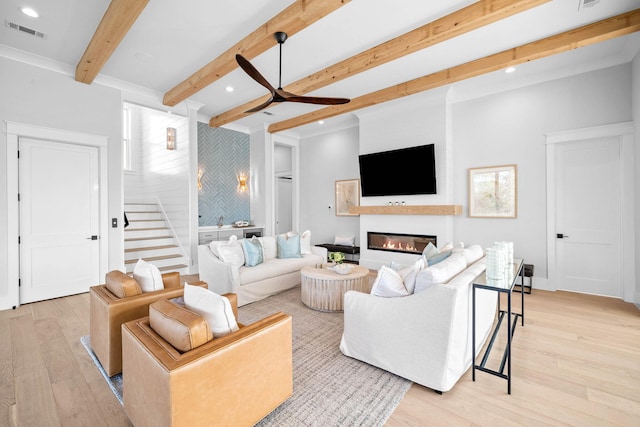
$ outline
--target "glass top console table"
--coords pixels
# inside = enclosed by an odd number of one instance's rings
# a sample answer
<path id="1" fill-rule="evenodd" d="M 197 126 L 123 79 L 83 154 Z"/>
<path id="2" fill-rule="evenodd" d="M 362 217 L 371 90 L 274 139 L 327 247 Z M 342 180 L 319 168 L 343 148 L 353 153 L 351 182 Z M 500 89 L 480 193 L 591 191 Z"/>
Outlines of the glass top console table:
<path id="1" fill-rule="evenodd" d="M 524 292 L 521 293 L 521 308 L 520 313 L 512 313 L 512 293 L 519 275 L 524 284 L 524 259 L 514 259 L 513 263 L 508 267 L 504 279 L 499 280 L 491 279 L 486 276 L 486 271 L 474 279 L 472 294 L 472 348 L 475 352 L 476 344 L 476 289 L 482 289 L 497 292 L 498 304 L 498 319 L 491 335 L 489 343 L 482 357 L 480 364 L 476 364 L 475 353 L 472 365 L 472 380 L 475 381 L 475 373 L 476 369 L 499 377 L 508 380 L 507 391 L 511 395 L 511 348 L 512 340 L 519 317 L 524 327 Z M 506 316 L 507 324 L 507 344 L 503 353 L 499 369 L 495 370 L 487 368 L 486 365 L 503 321 Z M 501 308 L 500 295 L 503 293 L 507 295 L 507 306 L 505 310 Z M 504 374 L 505 365 L 508 373 Z"/>

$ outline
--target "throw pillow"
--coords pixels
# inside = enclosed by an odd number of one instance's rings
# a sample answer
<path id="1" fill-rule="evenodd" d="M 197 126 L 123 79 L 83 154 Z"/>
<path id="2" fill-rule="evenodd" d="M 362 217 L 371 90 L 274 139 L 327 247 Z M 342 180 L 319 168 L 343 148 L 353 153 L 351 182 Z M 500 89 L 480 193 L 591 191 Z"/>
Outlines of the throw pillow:
<path id="1" fill-rule="evenodd" d="M 355 236 L 353 235 L 336 235 L 334 239 L 334 245 L 347 246 L 355 246 Z"/>
<path id="2" fill-rule="evenodd" d="M 263 256 L 265 260 L 277 258 L 277 251 L 276 238 L 273 236 L 264 236 L 257 239 L 261 242 L 263 249 Z"/>
<path id="3" fill-rule="evenodd" d="M 237 240 L 237 236 L 231 235 L 228 241 L 214 241 L 209 244 L 209 246 L 214 254 L 222 261 L 230 263 L 235 266 L 240 267 L 245 263 L 244 254 L 241 244 Z"/>
<path id="4" fill-rule="evenodd" d="M 162 299 L 152 303 L 149 307 L 149 324 L 153 330 L 176 349 L 182 352 L 189 351 L 210 341 L 213 337 L 211 330 L 204 317 L 196 313 L 185 308 L 183 305 L 175 304 L 168 300 Z"/>
<path id="5" fill-rule="evenodd" d="M 199 314 L 204 317 L 214 337 L 220 337 L 226 335 L 239 329 L 229 300 L 225 297 L 217 294 L 205 288 L 185 284 L 184 289 L 184 301 L 186 308 Z"/>
<path id="6" fill-rule="evenodd" d="M 444 250 L 446 251 L 441 251 L 434 255 L 433 255 L 426 260 L 429 267 L 430 266 L 434 265 L 444 260 L 450 256 L 451 255 L 453 250 Z"/>
<path id="7" fill-rule="evenodd" d="M 300 241 L 300 235 L 295 235 L 288 238 L 284 235 L 277 235 L 277 258 L 301 258 Z"/>
<path id="8" fill-rule="evenodd" d="M 436 255 L 439 252 L 435 245 L 433 245 L 430 241 L 424 249 L 422 255 L 427 261 L 429 257 Z"/>
<path id="9" fill-rule="evenodd" d="M 305 230 L 300 236 L 301 255 L 302 254 L 312 254 L 311 245 L 311 234 L 310 230 Z"/>
<path id="10" fill-rule="evenodd" d="M 400 297 L 410 295 L 407 290 L 399 273 L 385 266 L 382 266 L 379 271 L 377 276 L 372 286 L 371 295 L 383 297 Z"/>
<path id="11" fill-rule="evenodd" d="M 147 292 L 151 292 L 164 289 L 164 286 L 161 274 L 159 270 L 156 266 L 141 259 L 139 259 L 134 268 L 133 272 L 133 276 L 140 286 L 143 293 Z"/>
<path id="12" fill-rule="evenodd" d="M 242 244 L 245 260 L 245 266 L 252 267 L 262 263 L 264 259 L 263 254 L 263 249 L 261 244 L 257 237 L 254 236 L 250 239 L 243 239 Z"/>
<path id="13" fill-rule="evenodd" d="M 452 242 L 447 242 L 445 245 L 438 249 L 439 252 L 445 251 L 452 250 L 454 247 Z"/>
<path id="14" fill-rule="evenodd" d="M 402 279 L 408 294 L 414 293 L 414 290 L 417 276 L 420 271 L 425 268 L 426 265 L 424 260 L 421 256 L 412 266 L 404 268 L 398 271 L 398 272 Z"/>

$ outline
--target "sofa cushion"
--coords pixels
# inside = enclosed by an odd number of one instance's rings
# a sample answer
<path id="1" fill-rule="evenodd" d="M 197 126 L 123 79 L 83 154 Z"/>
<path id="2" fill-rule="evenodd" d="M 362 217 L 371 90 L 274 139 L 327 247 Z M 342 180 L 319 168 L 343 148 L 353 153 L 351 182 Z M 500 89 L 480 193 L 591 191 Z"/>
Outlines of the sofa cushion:
<path id="1" fill-rule="evenodd" d="M 292 236 L 278 235 L 276 240 L 277 246 L 277 258 L 281 259 L 290 258 L 301 258 L 300 240 L 300 236 L 296 234 Z"/>
<path id="2" fill-rule="evenodd" d="M 249 267 L 255 266 L 263 262 L 264 259 L 263 254 L 263 249 L 261 244 L 257 237 L 254 236 L 250 239 L 243 239 L 242 244 L 245 260 L 245 265 Z"/>
<path id="3" fill-rule="evenodd" d="M 416 283 L 414 293 L 417 293 L 427 289 L 435 284 L 446 283 L 462 271 L 467 267 L 466 258 L 462 253 L 454 253 L 443 261 L 435 265 L 427 267 L 419 272 L 416 279 Z"/>
<path id="4" fill-rule="evenodd" d="M 105 279 L 107 289 L 113 294 L 119 298 L 125 298 L 141 294 L 142 291 L 137 281 L 133 278 L 118 270 L 114 270 L 106 274 Z"/>
<path id="5" fill-rule="evenodd" d="M 257 239 L 262 243 L 263 250 L 263 254 L 264 260 L 273 259 L 277 257 L 277 251 L 276 236 L 264 236 Z"/>
<path id="6" fill-rule="evenodd" d="M 397 297 L 410 295 L 404 284 L 403 280 L 399 273 L 388 267 L 382 266 L 378 272 L 378 274 L 372 286 L 371 295 L 383 297 Z"/>
<path id="7" fill-rule="evenodd" d="M 245 261 L 242 247 L 236 236 L 232 235 L 227 241 L 212 241 L 209 245 L 214 255 L 224 262 L 227 262 L 238 267 L 244 265 Z"/>
<path id="8" fill-rule="evenodd" d="M 462 249 L 462 253 L 463 253 L 466 259 L 467 265 L 471 265 L 484 256 L 484 252 L 482 248 L 479 244 L 474 244 Z"/>
<path id="9" fill-rule="evenodd" d="M 146 292 L 151 292 L 164 289 L 164 286 L 161 273 L 156 266 L 141 259 L 139 259 L 134 268 L 133 273 L 133 277 L 138 283 L 143 293 Z"/>
<path id="10" fill-rule="evenodd" d="M 152 329 L 166 341 L 176 349 L 182 352 L 189 351 L 202 345 L 210 341 L 213 337 L 212 332 L 207 322 L 204 317 L 178 304 L 175 304 L 165 299 L 161 299 L 153 303 L 149 307 L 149 322 Z"/>
<path id="11" fill-rule="evenodd" d="M 243 267 L 239 268 L 239 276 L 240 286 L 248 284 L 300 271 L 305 266 L 318 264 L 323 262 L 322 256 L 315 254 L 310 255 L 305 255 L 300 258 L 268 259 L 261 264 L 251 268 Z"/>
<path id="12" fill-rule="evenodd" d="M 226 335 L 239 329 L 229 300 L 225 297 L 217 294 L 205 288 L 185 284 L 184 296 L 183 297 L 186 308 L 203 316 L 207 322 L 211 330 L 214 337 L 220 337 Z"/>

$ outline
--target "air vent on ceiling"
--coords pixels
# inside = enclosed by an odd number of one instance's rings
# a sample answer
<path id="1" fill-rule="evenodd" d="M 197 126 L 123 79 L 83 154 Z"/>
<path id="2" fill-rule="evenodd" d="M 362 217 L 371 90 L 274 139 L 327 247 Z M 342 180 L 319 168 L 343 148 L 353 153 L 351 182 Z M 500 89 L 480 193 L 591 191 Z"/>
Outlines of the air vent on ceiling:
<path id="1" fill-rule="evenodd" d="M 592 7 L 599 3 L 601 1 L 599 0 L 579 0 L 579 10 L 586 8 Z"/>
<path id="2" fill-rule="evenodd" d="M 16 23 L 5 20 L 6 26 L 10 28 L 24 33 L 29 35 L 43 39 L 46 39 L 46 35 L 43 33 Z"/>

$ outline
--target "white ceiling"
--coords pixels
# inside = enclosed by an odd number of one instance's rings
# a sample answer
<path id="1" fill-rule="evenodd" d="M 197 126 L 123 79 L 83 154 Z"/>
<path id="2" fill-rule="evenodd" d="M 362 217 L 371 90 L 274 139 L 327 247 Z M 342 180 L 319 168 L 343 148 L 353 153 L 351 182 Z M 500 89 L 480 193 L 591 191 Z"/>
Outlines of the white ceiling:
<path id="1" fill-rule="evenodd" d="M 293 0 L 238 0 L 228 1 L 192 0 L 170 1 L 150 1 L 127 35 L 102 70 L 97 82 L 123 81 L 160 99 L 165 93 L 291 4 Z M 600 0 L 593 6 L 581 9 L 579 0 L 555 0 L 546 4 L 362 73 L 316 91 L 314 95 L 352 98 L 612 16 L 638 8 L 640 0 Z M 472 0 L 353 0 L 331 14 L 289 38 L 283 47 L 283 86 L 339 61 L 470 4 Z M 76 66 L 108 5 L 109 0 L 1 0 L 0 7 L 3 25 L 0 29 L 0 55 L 48 66 L 73 75 Z M 455 84 L 457 99 L 465 99 L 537 81 L 564 76 L 630 61 L 640 48 L 640 37 L 638 33 L 522 65 L 513 75 L 497 72 Z M 207 118 L 266 94 L 265 89 L 253 81 L 239 68 L 189 98 L 203 104 L 200 114 Z M 259 113 L 238 120 L 233 125 L 240 128 L 256 128 L 321 108 L 313 105 L 286 103 L 269 108 L 273 116 Z M 275 87 L 278 79 L 278 48 L 274 47 L 250 61 Z M 40 39 L 9 28 L 4 21 L 14 22 L 45 34 L 46 38 Z M 19 9 L 26 4 L 41 13 L 37 20 L 23 15 Z M 308 125 L 293 130 L 301 134 L 317 132 L 317 126 Z M 349 115 L 328 120 L 334 125 L 349 122 Z M 226 86 L 234 87 L 234 93 L 225 91 Z"/>

